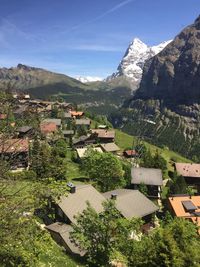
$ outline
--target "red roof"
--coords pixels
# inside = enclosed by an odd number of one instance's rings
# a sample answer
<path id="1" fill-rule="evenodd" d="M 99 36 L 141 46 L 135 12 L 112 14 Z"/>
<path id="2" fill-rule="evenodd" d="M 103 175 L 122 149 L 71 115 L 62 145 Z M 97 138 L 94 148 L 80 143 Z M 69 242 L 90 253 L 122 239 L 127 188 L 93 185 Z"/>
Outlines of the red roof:
<path id="1" fill-rule="evenodd" d="M 124 154 L 128 156 L 138 156 L 138 153 L 134 150 L 127 150 L 123 152 L 125 153 Z"/>
<path id="2" fill-rule="evenodd" d="M 0 140 L 0 153 L 5 153 L 28 152 L 29 148 L 29 144 L 28 140 L 24 139 L 9 139 L 7 140 Z"/>
<path id="3" fill-rule="evenodd" d="M 40 129 L 43 134 L 53 133 L 58 130 L 57 129 L 56 123 L 52 122 L 44 122 L 40 124 Z"/>

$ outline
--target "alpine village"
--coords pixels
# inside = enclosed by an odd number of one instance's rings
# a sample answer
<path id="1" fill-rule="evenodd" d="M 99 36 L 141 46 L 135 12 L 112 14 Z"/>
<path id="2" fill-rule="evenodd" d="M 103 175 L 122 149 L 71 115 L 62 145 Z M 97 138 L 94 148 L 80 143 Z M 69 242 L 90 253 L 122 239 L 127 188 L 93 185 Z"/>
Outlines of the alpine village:
<path id="1" fill-rule="evenodd" d="M 172 40 L 163 43 L 155 47 L 148 47 L 136 37 L 128 48 L 116 72 L 102 81 L 84 83 L 68 76 L 21 64 L 16 67 L 0 69 L 0 240 L 0 266 L 44 266 L 73 267 L 78 266 L 157 267 L 200 267 L 200 83 L 200 16 L 193 23 L 185 28 Z M 133 69 L 136 65 L 142 67 Z"/>

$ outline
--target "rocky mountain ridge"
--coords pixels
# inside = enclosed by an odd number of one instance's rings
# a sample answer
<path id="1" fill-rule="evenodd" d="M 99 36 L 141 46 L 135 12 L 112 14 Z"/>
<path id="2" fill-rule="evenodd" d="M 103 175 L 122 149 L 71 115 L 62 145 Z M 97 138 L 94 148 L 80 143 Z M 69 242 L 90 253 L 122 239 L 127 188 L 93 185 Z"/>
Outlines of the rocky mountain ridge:
<path id="1" fill-rule="evenodd" d="M 200 69 L 200 15 L 191 26 L 190 25 L 181 31 L 170 44 L 169 44 L 158 54 L 146 61 L 140 86 L 133 97 L 125 102 L 125 110 L 121 110 L 122 115 L 118 115 L 118 119 L 113 121 L 117 123 L 117 126 L 125 130 L 129 133 L 136 135 L 144 136 L 151 139 L 156 145 L 165 146 L 193 159 L 200 161 Z M 154 124 L 148 124 L 149 120 L 154 121 Z"/>
<path id="2" fill-rule="evenodd" d="M 139 90 L 137 92 L 135 98 L 146 99 L 158 99 L 165 102 L 168 106 L 187 105 L 200 104 L 200 32 L 200 15 L 191 26 L 189 26 L 184 29 L 177 35 L 173 41 L 158 54 L 146 62 Z"/>

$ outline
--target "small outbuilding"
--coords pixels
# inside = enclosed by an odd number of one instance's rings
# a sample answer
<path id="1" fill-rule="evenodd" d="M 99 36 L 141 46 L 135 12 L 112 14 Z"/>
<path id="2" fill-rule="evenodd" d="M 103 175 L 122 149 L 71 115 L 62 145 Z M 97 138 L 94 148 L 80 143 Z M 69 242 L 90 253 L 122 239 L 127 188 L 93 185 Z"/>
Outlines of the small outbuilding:
<path id="1" fill-rule="evenodd" d="M 131 185 L 132 185 L 134 189 L 138 189 L 140 185 L 146 185 L 147 189 L 147 193 L 149 197 L 158 198 L 160 198 L 161 188 L 162 184 L 163 186 L 162 172 L 160 169 L 150 168 L 137 168 L 133 167 L 131 170 Z"/>

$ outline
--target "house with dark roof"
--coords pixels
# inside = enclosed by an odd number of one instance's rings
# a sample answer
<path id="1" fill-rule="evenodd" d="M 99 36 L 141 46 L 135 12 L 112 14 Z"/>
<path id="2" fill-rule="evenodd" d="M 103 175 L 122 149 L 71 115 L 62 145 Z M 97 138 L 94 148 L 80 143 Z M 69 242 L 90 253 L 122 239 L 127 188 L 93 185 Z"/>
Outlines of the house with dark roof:
<path id="1" fill-rule="evenodd" d="M 75 254 L 78 254 L 82 256 L 85 254 L 85 251 L 80 250 L 75 244 L 71 242 L 70 237 L 70 233 L 72 230 L 71 223 L 76 223 L 76 216 L 82 213 L 87 207 L 88 202 L 94 208 L 97 213 L 103 212 L 103 207 L 102 203 L 106 200 L 101 193 L 98 192 L 92 185 L 88 184 L 74 186 L 71 182 L 67 185 L 70 189 L 70 193 L 66 196 L 62 196 L 58 202 L 54 206 L 55 210 L 55 214 L 57 222 L 50 225 L 46 226 L 46 229 L 50 232 L 52 236 L 60 245 L 64 246 L 66 250 Z"/>
<path id="2" fill-rule="evenodd" d="M 85 135 L 81 136 L 78 138 L 73 139 L 73 147 L 77 149 L 78 148 L 84 148 L 86 146 L 91 145 L 96 143 L 96 140 L 94 135 L 92 135 L 88 134 L 90 135 Z"/>
<path id="3" fill-rule="evenodd" d="M 57 222 L 47 226 L 46 227 L 50 232 L 53 238 L 60 244 L 65 247 L 67 251 L 80 255 L 85 253 L 85 251 L 82 251 L 73 244 L 70 239 L 71 223 L 76 224 L 76 216 L 82 213 L 87 207 L 88 202 L 94 210 L 98 213 L 104 212 L 103 203 L 108 199 L 114 199 L 116 208 L 124 218 L 130 219 L 135 217 L 136 218 L 141 218 L 145 221 L 145 225 L 151 226 L 151 219 L 153 215 L 158 210 L 157 206 L 141 193 L 137 190 L 124 189 L 120 189 L 107 192 L 102 194 L 95 189 L 92 185 L 88 184 L 76 185 L 76 186 L 71 183 L 68 183 L 68 187 L 70 188 L 70 193 L 66 196 L 62 196 L 56 204 L 52 204 L 55 210 L 55 217 Z"/>
<path id="4" fill-rule="evenodd" d="M 188 185 L 192 185 L 196 187 L 198 190 L 199 193 L 200 191 L 200 164 L 192 163 L 175 163 L 174 165 L 176 173 L 179 175 L 183 176 L 185 180 Z"/>
<path id="5" fill-rule="evenodd" d="M 105 200 L 101 193 L 98 192 L 92 185 L 88 184 L 82 184 L 84 185 L 71 186 L 70 193 L 68 196 L 62 196 L 57 204 L 56 211 L 56 216 L 58 220 L 67 223 L 76 223 L 76 220 L 75 216 L 83 212 L 87 207 L 87 203 L 88 201 L 93 208 L 94 208 L 97 213 L 99 213 L 103 211 L 103 206 L 102 204 Z"/>
<path id="6" fill-rule="evenodd" d="M 124 189 L 119 189 L 111 191 L 102 194 L 107 199 L 114 199 L 116 208 L 120 212 L 123 217 L 127 219 L 138 218 L 142 218 L 146 225 L 147 224 L 151 224 L 152 220 L 152 216 L 154 216 L 156 212 L 159 208 L 150 200 L 143 194 L 138 190 Z"/>
<path id="7" fill-rule="evenodd" d="M 197 226 L 200 227 L 200 196 L 179 195 L 178 195 L 175 195 L 168 198 L 168 200 L 169 208 L 173 216 L 186 219 L 192 222 Z M 198 233 L 200 234 L 200 229 L 199 227 Z"/>
<path id="8" fill-rule="evenodd" d="M 29 141 L 26 139 L 5 139 L 7 140 L 0 139 L 0 155 L 1 159 L 2 159 L 9 162 L 11 169 L 26 168 L 28 167 L 29 161 Z"/>
<path id="9" fill-rule="evenodd" d="M 114 199 L 115 201 L 116 208 L 119 210 L 123 217 L 128 218 L 126 219 L 138 218 L 142 218 L 144 219 L 150 215 L 154 214 L 159 208 L 150 200 L 143 194 L 138 190 L 126 189 L 117 189 L 102 194 L 107 199 Z"/>
<path id="10" fill-rule="evenodd" d="M 90 119 L 77 119 L 75 121 L 75 125 L 77 130 L 81 127 L 85 127 L 88 131 L 90 129 L 91 121 Z"/>
<path id="11" fill-rule="evenodd" d="M 147 189 L 147 193 L 149 197 L 156 198 L 160 198 L 161 188 L 162 184 L 163 186 L 162 172 L 160 169 L 150 168 L 137 168 L 133 167 L 131 170 L 131 184 L 134 189 L 138 189 L 140 186 L 141 185 L 146 185 Z"/>
<path id="12" fill-rule="evenodd" d="M 115 132 L 114 130 L 100 129 L 93 129 L 91 130 L 93 134 L 96 134 L 99 142 L 102 143 L 113 143 L 115 139 Z"/>
<path id="13" fill-rule="evenodd" d="M 29 138 L 33 136 L 33 127 L 31 126 L 21 126 L 23 127 L 19 127 L 17 130 L 18 139 L 19 138 Z"/>

